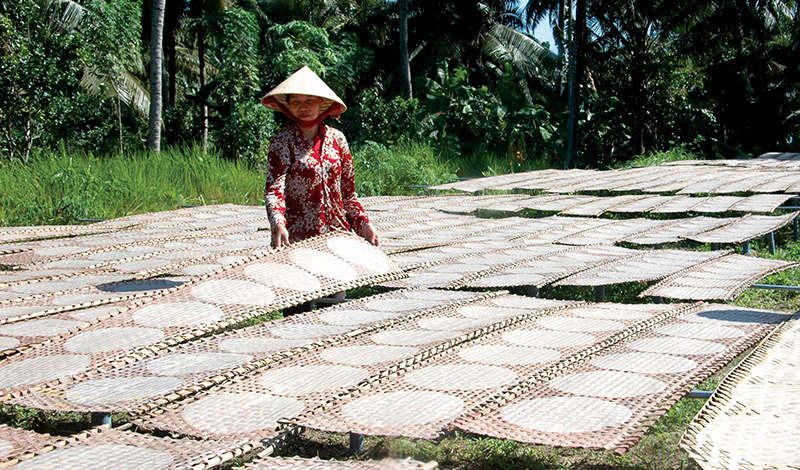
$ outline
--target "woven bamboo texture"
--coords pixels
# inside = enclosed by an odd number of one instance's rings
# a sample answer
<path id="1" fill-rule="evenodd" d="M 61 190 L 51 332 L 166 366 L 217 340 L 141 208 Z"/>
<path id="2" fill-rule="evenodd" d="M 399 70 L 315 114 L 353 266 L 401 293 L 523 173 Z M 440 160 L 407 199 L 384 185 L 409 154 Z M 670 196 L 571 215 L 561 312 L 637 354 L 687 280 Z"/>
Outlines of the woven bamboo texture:
<path id="1" fill-rule="evenodd" d="M 450 257 L 433 264 L 429 264 L 413 269 L 407 269 L 408 277 L 386 282 L 382 284 L 387 287 L 402 288 L 416 287 L 435 288 L 457 288 L 468 284 L 474 280 L 497 273 L 501 273 L 520 265 L 528 265 L 536 260 L 553 257 L 557 254 L 569 251 L 567 247 L 551 244 L 520 245 L 502 249 L 478 252 L 471 250 L 463 255 Z M 457 248 L 468 249 L 462 245 Z"/>
<path id="2" fill-rule="evenodd" d="M 587 170 L 546 170 L 483 178 L 434 186 L 430 189 L 464 191 L 474 193 L 489 189 L 498 190 L 539 190 L 556 193 L 572 193 L 578 191 L 641 191 L 647 193 L 670 193 L 693 194 L 708 193 L 727 194 L 739 192 L 767 193 L 780 192 L 792 193 L 792 185 L 800 184 L 800 171 L 797 162 L 785 160 L 777 165 L 775 159 L 752 159 L 748 165 L 738 161 L 734 164 L 689 161 L 678 164 L 666 164 L 654 167 L 607 171 Z M 758 171 L 760 165 L 763 169 L 785 167 L 786 171 Z"/>
<path id="3" fill-rule="evenodd" d="M 15 397 L 13 401 L 18 404 L 38 408 L 80 411 L 129 411 L 136 410 L 140 413 L 260 369 L 321 348 L 336 346 L 348 340 L 354 334 L 360 334 L 377 329 L 397 318 L 424 310 L 450 309 L 484 298 L 487 294 L 461 292 L 413 290 L 387 293 L 320 310 L 309 312 L 184 343 L 152 355 L 148 358 L 121 367 L 81 374 Z"/>
<path id="4" fill-rule="evenodd" d="M 686 429 L 680 444 L 703 469 L 709 470 L 796 469 L 800 468 L 800 456 L 797 445 L 800 435 L 798 409 L 800 405 L 797 392 L 800 382 L 797 354 L 798 343 L 800 336 L 800 322 L 797 314 L 782 325 L 760 344 L 724 379 L 710 399 Z"/>
<path id="5" fill-rule="evenodd" d="M 11 452 L 0 458 L 0 467 L 12 467 L 20 470 L 29 469 L 85 470 L 89 468 L 116 468 L 128 470 L 169 470 L 188 469 L 201 470 L 215 468 L 262 446 L 258 443 L 245 441 L 203 441 L 183 439 L 161 438 L 137 433 L 106 428 L 96 428 L 68 437 L 57 437 L 35 434 L 33 439 L 28 438 L 18 447 L 19 441 L 6 441 L 6 437 L 17 438 L 23 431 L 15 430 L 9 433 L 6 426 L 0 432 L 0 440 L 13 443 Z M 34 433 L 24 433 L 29 436 Z"/>
<path id="6" fill-rule="evenodd" d="M 609 262 L 598 267 L 583 271 L 556 282 L 554 286 L 568 285 L 575 286 L 603 286 L 631 282 L 647 282 L 664 278 L 676 272 L 727 254 L 727 251 L 719 251 L 705 252 L 674 250 L 653 250 L 644 252 L 641 256 Z"/>
<path id="7" fill-rule="evenodd" d="M 488 400 L 551 368 L 561 368 L 591 351 L 601 350 L 605 344 L 624 332 L 686 308 L 680 305 L 645 306 L 641 308 L 616 304 L 589 304 L 547 311 L 524 317 L 515 322 L 508 322 L 487 334 L 459 344 L 425 360 L 407 365 L 381 380 L 360 387 L 298 417 L 295 421 L 301 426 L 328 431 L 434 439 L 453 423 L 470 416 Z"/>
<path id="8" fill-rule="evenodd" d="M 439 465 L 433 461 L 427 463 L 409 459 L 392 459 L 348 461 L 330 461 L 317 459 L 285 458 L 272 457 L 260 459 L 245 465 L 241 470 L 435 470 Z"/>
<path id="9" fill-rule="evenodd" d="M 671 224 L 673 222 L 666 220 L 657 220 L 638 218 L 637 219 L 617 220 L 611 223 L 595 228 L 591 228 L 575 234 L 558 239 L 557 242 L 561 244 L 576 245 L 611 244 L 642 234 L 657 230 L 660 228 Z"/>
<path id="10" fill-rule="evenodd" d="M 668 243 L 678 242 L 687 237 L 711 230 L 735 221 L 735 218 L 719 218 L 699 216 L 687 219 L 681 219 L 673 223 L 667 224 L 655 230 L 650 231 L 640 235 L 628 237 L 623 241 L 643 245 L 656 245 Z"/>
<path id="11" fill-rule="evenodd" d="M 682 396 L 703 380 L 767 334 L 789 315 L 773 312 L 761 311 L 718 305 L 693 307 L 685 314 L 648 325 L 640 330 L 633 329 L 609 342 L 608 347 L 592 351 L 561 367 L 548 370 L 533 376 L 519 386 L 505 391 L 456 422 L 456 429 L 487 436 L 530 443 L 560 446 L 612 449 L 623 454 Z"/>
<path id="12" fill-rule="evenodd" d="M 668 277 L 641 293 L 640 297 L 653 296 L 677 299 L 708 300 L 732 300 L 757 281 L 771 274 L 798 266 L 800 263 L 731 254 L 680 271 Z"/>
<path id="13" fill-rule="evenodd" d="M 503 288 L 515 286 L 529 286 L 542 287 L 568 276 L 615 260 L 638 256 L 642 252 L 608 245 L 596 245 L 598 246 L 576 247 L 567 250 L 554 252 L 523 263 L 518 263 L 495 272 L 487 273 L 479 277 L 469 278 L 454 286 L 478 288 Z"/>
<path id="14" fill-rule="evenodd" d="M 778 207 L 782 205 L 793 196 L 788 194 L 757 194 L 752 196 L 747 197 L 742 201 L 734 205 L 729 209 L 732 211 L 761 213 L 771 213 L 778 209 Z M 792 190 L 791 186 L 788 191 Z"/>
<path id="15" fill-rule="evenodd" d="M 779 216 L 771 216 L 747 215 L 731 223 L 712 230 L 706 231 L 698 234 L 687 236 L 685 238 L 704 243 L 739 243 L 753 239 L 765 235 L 791 223 L 798 216 L 798 212 L 788 214 Z"/>
<path id="16" fill-rule="evenodd" d="M 252 256 L 245 261 L 231 267 L 171 289 L 156 297 L 135 301 L 109 318 L 102 318 L 27 349 L 26 354 L 17 355 L 0 364 L 0 386 L 7 388 L 29 387 L 39 382 L 47 382 L 101 367 L 116 367 L 148 357 L 158 351 L 228 327 L 258 315 L 321 297 L 345 289 L 402 276 L 398 268 L 378 249 L 350 233 L 327 235 L 298 242 L 285 249 Z M 71 366 L 56 367 L 61 361 Z"/>
<path id="17" fill-rule="evenodd" d="M 622 196 L 615 196 L 598 198 L 597 200 L 589 202 L 563 210 L 561 214 L 566 215 L 599 216 L 607 212 L 615 212 L 615 207 L 633 204 L 649 197 L 645 195 L 624 195 Z"/>
<path id="18" fill-rule="evenodd" d="M 376 328 L 349 335 L 340 342 L 292 356 L 217 387 L 189 396 L 180 402 L 159 407 L 134 421 L 139 427 L 204 438 L 243 438 L 262 439 L 276 437 L 279 421 L 316 409 L 334 396 L 350 393 L 360 385 L 369 386 L 387 376 L 396 375 L 398 369 L 425 360 L 469 339 L 486 334 L 518 319 L 541 315 L 550 310 L 561 308 L 570 302 L 522 298 L 511 296 L 488 295 L 476 301 L 416 311 L 393 319 Z"/>

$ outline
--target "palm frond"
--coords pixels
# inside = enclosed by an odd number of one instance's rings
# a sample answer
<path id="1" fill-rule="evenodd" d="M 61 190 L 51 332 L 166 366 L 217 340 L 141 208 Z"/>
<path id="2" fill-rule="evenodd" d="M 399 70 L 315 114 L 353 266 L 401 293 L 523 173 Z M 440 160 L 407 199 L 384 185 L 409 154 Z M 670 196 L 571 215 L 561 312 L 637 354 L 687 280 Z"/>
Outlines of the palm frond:
<path id="1" fill-rule="evenodd" d="M 43 5 L 45 11 L 50 12 L 56 12 L 58 15 L 49 17 L 53 24 L 66 31 L 71 31 L 75 30 L 85 14 L 85 8 L 78 3 L 72 0 L 44 0 Z"/>

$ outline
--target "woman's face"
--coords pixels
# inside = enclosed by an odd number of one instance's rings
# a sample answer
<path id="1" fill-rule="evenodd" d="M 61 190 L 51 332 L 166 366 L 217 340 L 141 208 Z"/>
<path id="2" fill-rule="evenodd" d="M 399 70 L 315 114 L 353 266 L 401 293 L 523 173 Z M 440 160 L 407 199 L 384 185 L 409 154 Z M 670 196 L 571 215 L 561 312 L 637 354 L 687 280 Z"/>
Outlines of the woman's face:
<path id="1" fill-rule="evenodd" d="M 297 118 L 304 121 L 311 121 L 315 119 L 319 116 L 320 112 L 321 98 L 316 96 L 294 94 L 290 96 L 287 107 L 292 114 Z"/>

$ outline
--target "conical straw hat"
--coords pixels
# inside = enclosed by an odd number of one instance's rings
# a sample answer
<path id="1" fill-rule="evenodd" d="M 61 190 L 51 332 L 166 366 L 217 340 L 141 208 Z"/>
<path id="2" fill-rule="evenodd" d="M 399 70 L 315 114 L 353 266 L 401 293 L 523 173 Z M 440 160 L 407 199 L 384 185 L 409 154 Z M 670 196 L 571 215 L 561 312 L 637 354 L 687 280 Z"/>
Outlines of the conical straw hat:
<path id="1" fill-rule="evenodd" d="M 322 102 L 320 106 L 321 115 L 332 114 L 335 118 L 347 109 L 343 102 L 320 77 L 307 66 L 304 66 L 297 71 L 268 93 L 261 99 L 261 103 L 273 110 L 285 112 L 288 104 L 288 96 L 294 94 L 300 94 L 322 97 Z"/>

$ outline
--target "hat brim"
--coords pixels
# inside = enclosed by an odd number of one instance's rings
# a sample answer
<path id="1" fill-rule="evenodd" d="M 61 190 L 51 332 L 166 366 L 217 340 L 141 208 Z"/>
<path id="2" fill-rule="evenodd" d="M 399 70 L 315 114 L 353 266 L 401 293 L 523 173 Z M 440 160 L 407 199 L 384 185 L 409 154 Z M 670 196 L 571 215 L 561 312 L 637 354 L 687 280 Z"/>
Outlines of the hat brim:
<path id="1" fill-rule="evenodd" d="M 295 94 L 317 96 L 322 99 L 320 106 L 321 114 L 339 115 L 347 110 L 345 103 L 324 83 L 321 78 L 308 67 L 304 66 L 269 92 L 261 99 L 261 103 L 268 108 L 286 113 L 288 106 L 288 96 Z"/>

